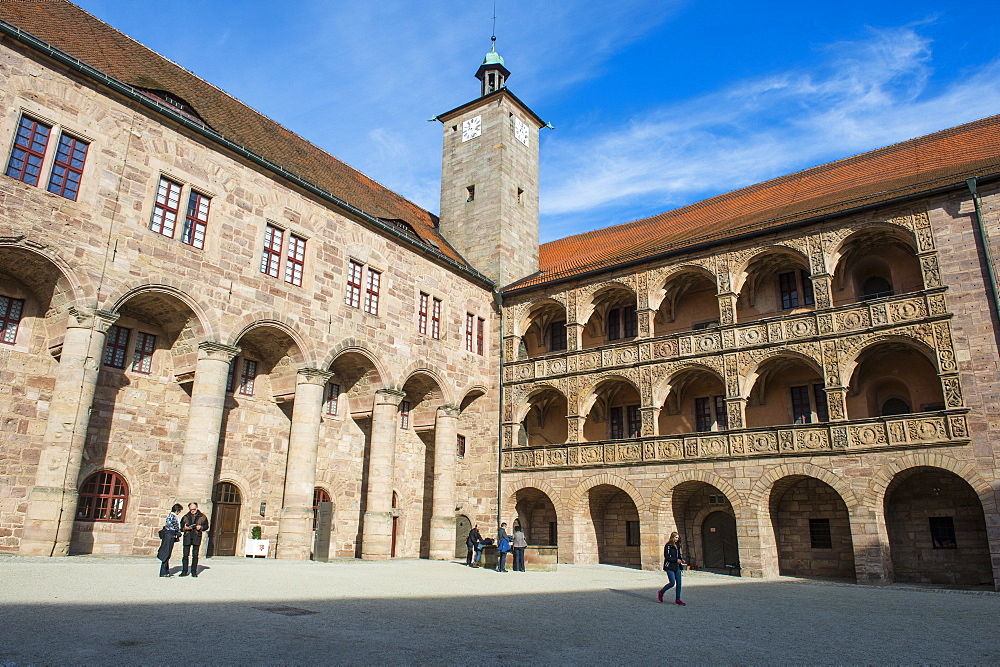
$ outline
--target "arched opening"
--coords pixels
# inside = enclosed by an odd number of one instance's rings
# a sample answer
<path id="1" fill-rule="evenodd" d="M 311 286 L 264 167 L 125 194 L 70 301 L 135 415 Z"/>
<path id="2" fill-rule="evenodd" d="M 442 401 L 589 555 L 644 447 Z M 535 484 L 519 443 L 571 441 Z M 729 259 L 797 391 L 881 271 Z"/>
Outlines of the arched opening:
<path id="1" fill-rule="evenodd" d="M 704 271 L 686 270 L 674 274 L 668 278 L 663 288 L 663 298 L 656 312 L 653 324 L 653 334 L 658 336 L 677 332 L 703 329 L 719 325 L 719 304 L 715 280 Z"/>
<path id="2" fill-rule="evenodd" d="M 855 233 L 845 239 L 835 254 L 836 262 L 833 277 L 833 305 L 838 305 L 887 297 L 922 290 L 923 286 L 922 274 L 916 254 L 913 235 L 908 231 L 893 227 L 868 228 Z"/>
<path id="3" fill-rule="evenodd" d="M 219 556 L 235 556 L 237 552 L 239 530 L 240 526 L 241 495 L 237 486 L 230 482 L 218 482 L 215 488 L 213 507 L 213 515 L 211 523 L 210 555 Z"/>
<path id="4" fill-rule="evenodd" d="M 641 437 L 641 413 L 640 409 L 641 397 L 637 388 L 630 382 L 621 378 L 609 378 L 599 383 L 588 401 L 590 408 L 586 415 L 583 430 L 583 440 L 588 442 Z"/>
<path id="5" fill-rule="evenodd" d="M 532 307 L 528 317 L 528 322 L 522 339 L 523 349 L 526 357 L 530 358 L 553 352 L 565 351 L 568 347 L 566 323 L 567 319 L 565 307 L 561 304 L 553 301 L 546 301 Z"/>
<path id="6" fill-rule="evenodd" d="M 700 481 L 686 481 L 676 486 L 672 493 L 672 508 L 675 524 L 682 541 L 682 549 L 689 564 L 694 567 L 721 573 L 739 575 L 740 569 L 737 529 L 734 509 L 728 497 L 714 485 Z"/>
<path id="7" fill-rule="evenodd" d="M 782 355 L 766 360 L 759 367 L 745 407 L 747 428 L 755 428 L 788 424 L 809 424 L 829 421 L 827 400 L 824 383 L 818 367 L 812 362 L 795 356 Z"/>
<path id="8" fill-rule="evenodd" d="M 639 515 L 634 502 L 629 494 L 614 485 L 598 485 L 588 491 L 589 514 L 594 528 L 599 563 L 625 566 L 637 568 L 641 567 Z"/>
<path id="9" fill-rule="evenodd" d="M 713 371 L 701 367 L 682 370 L 669 379 L 669 389 L 658 418 L 658 431 L 660 435 L 668 435 L 699 432 L 719 431 L 728 429 L 728 419 L 725 400 L 725 387 L 721 378 Z"/>
<path id="10" fill-rule="evenodd" d="M 566 443 L 568 436 L 567 414 L 568 406 L 566 397 L 556 389 L 547 387 L 529 396 L 529 408 L 522 422 L 518 446 L 541 446 Z"/>
<path id="11" fill-rule="evenodd" d="M 398 424 L 394 472 L 397 487 L 407 500 L 408 516 L 421 518 L 419 523 L 411 520 L 406 523 L 405 547 L 401 555 L 430 558 L 430 539 L 435 476 L 434 459 L 437 408 L 444 404 L 443 392 L 435 378 L 427 372 L 421 371 L 409 375 L 402 387 L 405 397 L 400 402 L 398 409 Z"/>
<path id="12" fill-rule="evenodd" d="M 754 257 L 745 269 L 746 276 L 738 296 L 736 317 L 738 322 L 746 322 L 769 316 L 807 311 L 815 307 L 813 285 L 807 260 L 802 254 L 785 249 L 770 249 Z"/>
<path id="13" fill-rule="evenodd" d="M 977 494 L 968 482 L 952 472 L 933 467 L 916 467 L 898 473 L 887 488 L 884 501 L 886 522 L 895 580 L 901 582 L 980 586 L 993 584 L 992 566 L 983 507 Z"/>
<path id="14" fill-rule="evenodd" d="M 469 533 L 472 528 L 472 523 L 469 517 L 465 515 L 459 514 L 456 517 L 455 554 L 455 559 L 464 559 L 467 554 L 467 541 Z"/>
<path id="15" fill-rule="evenodd" d="M 536 488 L 526 487 L 516 491 L 513 498 L 516 514 L 516 521 L 521 527 L 529 544 L 534 545 L 558 545 L 558 521 L 554 505 L 548 495 Z"/>
<path id="16" fill-rule="evenodd" d="M 945 408 L 942 386 L 935 367 L 923 352 L 903 341 L 891 341 L 876 344 L 864 350 L 859 356 L 850 380 L 847 398 L 847 411 L 849 419 L 858 419 L 941 410 Z"/>
<path id="17" fill-rule="evenodd" d="M 608 286 L 595 293 L 592 304 L 593 311 L 584 328 L 582 335 L 582 348 L 588 348 L 635 338 L 638 334 L 637 303 L 636 295 L 628 288 L 617 284 Z"/>
<path id="18" fill-rule="evenodd" d="M 796 474 L 777 481 L 770 494 L 770 515 L 777 545 L 779 573 L 783 575 L 855 579 L 855 564 L 849 514 L 846 504 L 840 494 L 824 481 L 811 477 Z"/>

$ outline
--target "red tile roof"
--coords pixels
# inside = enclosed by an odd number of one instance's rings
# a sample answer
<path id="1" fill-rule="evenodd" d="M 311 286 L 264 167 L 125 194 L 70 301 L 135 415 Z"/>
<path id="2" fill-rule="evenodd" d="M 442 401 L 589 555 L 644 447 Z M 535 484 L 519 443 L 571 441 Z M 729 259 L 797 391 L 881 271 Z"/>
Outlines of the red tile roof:
<path id="1" fill-rule="evenodd" d="M 195 120 L 200 119 L 224 138 L 251 151 L 309 183 L 334 195 L 373 217 L 389 220 L 402 220 L 409 224 L 422 240 L 432 240 L 441 250 L 427 249 L 469 266 L 436 230 L 437 217 L 354 169 L 292 132 L 69 2 L 65 0 L 2 0 L 0 4 L 0 18 L 53 47 L 122 82 L 139 89 L 168 92 L 192 106 Z"/>
<path id="2" fill-rule="evenodd" d="M 651 217 L 550 242 L 540 246 L 540 273 L 508 286 L 506 290 L 536 286 L 601 269 L 707 243 L 719 242 L 744 233 L 763 232 L 778 226 L 816 218 L 964 182 L 968 178 L 1000 173 L 1000 116 L 995 116 L 771 180 Z"/>

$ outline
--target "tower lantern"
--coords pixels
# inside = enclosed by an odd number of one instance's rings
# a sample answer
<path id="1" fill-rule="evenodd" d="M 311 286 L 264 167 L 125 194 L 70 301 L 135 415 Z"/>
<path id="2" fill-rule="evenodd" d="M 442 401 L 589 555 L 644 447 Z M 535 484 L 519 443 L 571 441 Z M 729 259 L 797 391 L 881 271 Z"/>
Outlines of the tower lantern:
<path id="1" fill-rule="evenodd" d="M 496 36 L 491 36 L 491 50 L 486 55 L 483 62 L 477 71 L 476 76 L 481 82 L 481 96 L 485 96 L 506 86 L 506 80 L 510 73 L 504 65 L 504 59 L 496 52 L 495 48 Z"/>

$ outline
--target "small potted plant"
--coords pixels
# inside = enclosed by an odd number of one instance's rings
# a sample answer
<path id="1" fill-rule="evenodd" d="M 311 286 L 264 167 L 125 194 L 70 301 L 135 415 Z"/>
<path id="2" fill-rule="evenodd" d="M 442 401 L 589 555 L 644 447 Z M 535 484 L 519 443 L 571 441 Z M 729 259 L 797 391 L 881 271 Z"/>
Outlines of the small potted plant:
<path id="1" fill-rule="evenodd" d="M 252 526 L 250 533 L 250 538 L 246 540 L 245 551 L 246 557 L 258 557 L 265 558 L 268 554 L 269 544 L 269 540 L 262 539 L 263 532 L 261 526 Z"/>

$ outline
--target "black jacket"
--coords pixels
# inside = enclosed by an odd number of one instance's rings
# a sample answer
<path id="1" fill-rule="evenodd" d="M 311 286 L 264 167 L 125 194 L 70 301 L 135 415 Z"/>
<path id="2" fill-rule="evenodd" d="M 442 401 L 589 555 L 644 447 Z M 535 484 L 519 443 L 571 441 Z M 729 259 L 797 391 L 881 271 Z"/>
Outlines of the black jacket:
<path id="1" fill-rule="evenodd" d="M 206 515 L 199 510 L 194 516 L 189 512 L 183 515 L 180 522 L 184 545 L 201 545 L 203 536 L 209 529 L 209 522 Z M 195 526 L 199 526 L 200 530 L 195 529 Z"/>
<path id="2" fill-rule="evenodd" d="M 472 550 L 482 542 L 482 537 L 478 529 L 474 528 L 469 532 L 466 543 L 468 549 Z"/>
<path id="3" fill-rule="evenodd" d="M 681 570 L 678 561 L 684 559 L 678 544 L 667 542 L 664 547 L 664 570 L 674 571 L 675 572 Z"/>

